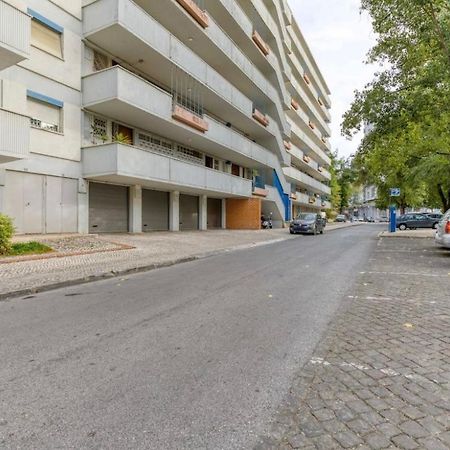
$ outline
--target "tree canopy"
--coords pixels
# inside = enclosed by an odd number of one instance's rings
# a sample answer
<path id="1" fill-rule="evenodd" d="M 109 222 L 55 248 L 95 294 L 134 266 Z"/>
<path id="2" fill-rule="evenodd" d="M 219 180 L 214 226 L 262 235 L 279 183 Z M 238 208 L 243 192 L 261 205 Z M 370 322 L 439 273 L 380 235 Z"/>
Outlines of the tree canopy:
<path id="1" fill-rule="evenodd" d="M 390 187 L 400 187 L 403 195 L 397 200 L 400 207 L 425 205 L 450 209 L 450 2 L 446 0 L 362 0 L 361 9 L 369 13 L 378 41 L 368 54 L 368 63 L 377 63 L 380 68 L 372 81 L 361 91 L 357 91 L 351 107 L 344 116 L 342 127 L 343 134 L 350 138 L 365 125 L 370 124 L 371 131 L 366 134 L 355 156 L 354 163 L 362 182 L 373 183 L 378 187 L 380 206 L 385 207 L 389 201 L 388 191 Z"/>

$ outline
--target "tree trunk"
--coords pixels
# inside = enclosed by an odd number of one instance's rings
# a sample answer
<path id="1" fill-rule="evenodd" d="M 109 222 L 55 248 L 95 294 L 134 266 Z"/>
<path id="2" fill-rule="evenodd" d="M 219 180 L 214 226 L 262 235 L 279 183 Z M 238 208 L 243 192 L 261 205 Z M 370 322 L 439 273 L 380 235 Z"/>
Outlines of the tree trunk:
<path id="1" fill-rule="evenodd" d="M 448 191 L 447 196 L 446 196 L 442 186 L 441 184 L 438 184 L 437 188 L 438 188 L 439 197 L 440 197 L 443 206 L 443 210 L 444 214 L 449 208 L 450 210 L 450 188 Z"/>

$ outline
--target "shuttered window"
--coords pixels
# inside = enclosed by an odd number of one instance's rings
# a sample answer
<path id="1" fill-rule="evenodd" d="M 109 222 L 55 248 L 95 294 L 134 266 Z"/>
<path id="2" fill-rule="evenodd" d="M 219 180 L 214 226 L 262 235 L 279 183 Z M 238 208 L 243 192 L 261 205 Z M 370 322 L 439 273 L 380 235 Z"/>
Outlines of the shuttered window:
<path id="1" fill-rule="evenodd" d="M 61 115 L 62 107 L 28 96 L 27 100 L 28 112 L 31 118 L 31 125 L 34 127 L 56 132 L 62 132 L 61 119 Z"/>
<path id="2" fill-rule="evenodd" d="M 36 47 L 50 54 L 61 58 L 63 57 L 62 44 L 63 29 L 57 25 L 41 16 L 41 15 L 29 9 L 28 12 L 32 15 L 31 28 L 31 44 Z"/>

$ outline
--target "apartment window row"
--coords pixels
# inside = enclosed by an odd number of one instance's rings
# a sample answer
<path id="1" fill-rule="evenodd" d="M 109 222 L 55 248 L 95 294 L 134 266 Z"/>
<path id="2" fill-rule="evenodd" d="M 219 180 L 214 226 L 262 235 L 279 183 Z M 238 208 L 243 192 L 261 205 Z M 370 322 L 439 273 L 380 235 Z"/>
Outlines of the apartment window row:
<path id="1" fill-rule="evenodd" d="M 31 9 L 27 9 L 32 18 L 31 23 L 31 45 L 52 55 L 62 59 L 63 57 L 63 36 L 64 28 Z"/>
<path id="2" fill-rule="evenodd" d="M 98 116 L 86 113 L 85 118 L 85 123 L 84 142 L 88 145 L 96 145 L 114 142 L 120 142 L 127 145 L 133 145 L 142 149 L 162 154 L 213 169 L 251 180 L 253 177 L 253 170 L 249 168 L 243 167 L 230 161 L 226 161 L 210 155 L 205 154 L 189 147 L 170 140 L 147 131 L 135 129 L 108 119 Z"/>

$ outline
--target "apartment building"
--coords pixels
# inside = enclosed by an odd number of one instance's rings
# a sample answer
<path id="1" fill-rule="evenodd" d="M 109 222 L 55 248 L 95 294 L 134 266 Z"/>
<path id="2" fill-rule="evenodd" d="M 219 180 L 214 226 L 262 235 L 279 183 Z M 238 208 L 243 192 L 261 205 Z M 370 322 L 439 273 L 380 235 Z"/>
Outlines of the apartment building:
<path id="1" fill-rule="evenodd" d="M 175 231 L 212 228 L 259 229 L 261 214 L 272 214 L 275 226 L 281 226 L 299 211 L 328 209 L 330 93 L 286 1 L 241 0 L 0 0 L 0 211 L 12 216 L 18 233 Z"/>

